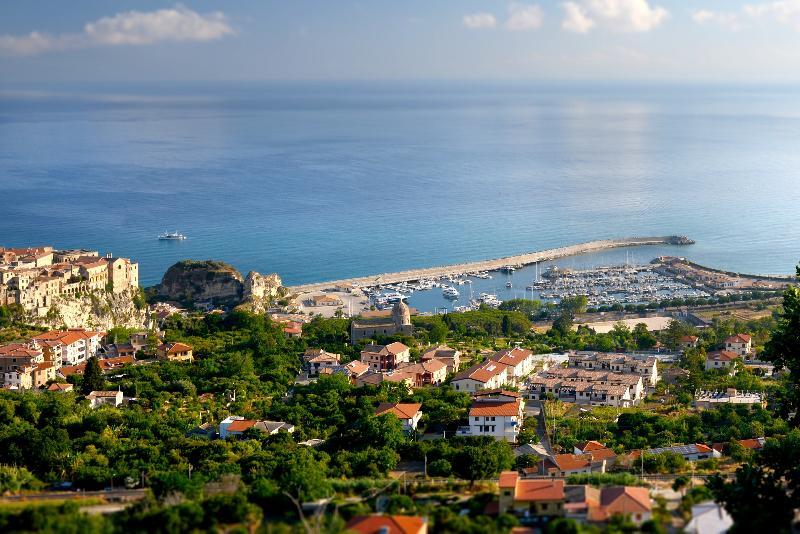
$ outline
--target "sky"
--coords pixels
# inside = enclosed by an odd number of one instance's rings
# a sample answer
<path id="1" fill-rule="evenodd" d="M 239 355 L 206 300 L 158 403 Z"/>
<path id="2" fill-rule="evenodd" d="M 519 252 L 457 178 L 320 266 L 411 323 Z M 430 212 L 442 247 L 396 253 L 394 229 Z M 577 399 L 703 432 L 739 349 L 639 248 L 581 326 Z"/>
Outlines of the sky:
<path id="1" fill-rule="evenodd" d="M 500 80 L 631 80 L 729 82 L 800 82 L 800 0 L 570 0 L 566 1 L 436 0 L 212 0 L 191 1 L 27 0 L 0 3 L 0 84 L 168 80 L 388 80 L 441 79 Z"/>

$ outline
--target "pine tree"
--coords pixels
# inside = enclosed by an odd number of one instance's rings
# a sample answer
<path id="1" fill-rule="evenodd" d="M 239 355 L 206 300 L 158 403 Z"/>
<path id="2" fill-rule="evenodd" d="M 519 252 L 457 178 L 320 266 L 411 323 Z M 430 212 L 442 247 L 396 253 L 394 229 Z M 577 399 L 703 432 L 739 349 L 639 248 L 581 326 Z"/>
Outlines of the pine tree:
<path id="1" fill-rule="evenodd" d="M 82 386 L 81 390 L 83 394 L 88 394 L 93 391 L 99 391 L 104 389 L 105 385 L 105 381 L 98 360 L 97 356 L 91 356 L 87 361 L 82 381 Z"/>

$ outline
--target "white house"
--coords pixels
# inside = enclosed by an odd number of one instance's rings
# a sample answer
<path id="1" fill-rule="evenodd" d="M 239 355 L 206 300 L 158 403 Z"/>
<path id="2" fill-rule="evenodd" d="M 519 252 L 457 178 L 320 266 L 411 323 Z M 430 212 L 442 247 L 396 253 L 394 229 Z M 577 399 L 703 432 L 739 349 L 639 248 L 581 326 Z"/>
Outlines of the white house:
<path id="1" fill-rule="evenodd" d="M 734 521 L 725 509 L 720 505 L 713 501 L 706 501 L 693 506 L 691 512 L 693 517 L 686 526 L 684 530 L 687 534 L 725 534 L 733 525 Z"/>
<path id="2" fill-rule="evenodd" d="M 517 347 L 512 349 L 506 349 L 499 351 L 492 356 L 490 360 L 503 364 L 508 366 L 508 371 L 509 379 L 513 377 L 515 382 L 530 374 L 534 369 L 535 362 L 533 353 L 529 350 Z"/>
<path id="3" fill-rule="evenodd" d="M 725 339 L 725 351 L 733 352 L 742 357 L 745 357 L 750 355 L 752 351 L 752 339 L 750 335 L 744 334 L 736 334 Z"/>
<path id="4" fill-rule="evenodd" d="M 90 407 L 94 409 L 100 406 L 107 405 L 117 407 L 121 405 L 123 401 L 123 394 L 120 390 L 116 391 L 93 391 L 85 397 L 90 401 Z"/>
<path id="5" fill-rule="evenodd" d="M 330 353 L 323 350 L 320 353 L 306 360 L 306 364 L 309 375 L 317 375 L 326 369 L 334 370 L 340 366 L 341 356 L 335 353 Z"/>
<path id="6" fill-rule="evenodd" d="M 501 390 L 494 390 L 475 394 L 469 413 L 469 426 L 460 427 L 458 434 L 464 436 L 492 436 L 496 439 L 515 443 L 522 426 L 524 415 L 524 402 L 518 393 Z"/>
<path id="7" fill-rule="evenodd" d="M 295 432 L 295 427 L 291 424 L 279 421 L 270 421 L 250 420 L 240 416 L 229 416 L 220 423 L 219 430 L 220 439 L 224 439 L 240 437 L 245 432 L 251 428 L 253 428 L 272 435 L 277 433 L 282 430 L 291 433 Z"/>
<path id="8" fill-rule="evenodd" d="M 104 334 L 100 332 L 87 331 L 82 329 L 72 329 L 64 331 L 52 331 L 39 334 L 33 338 L 33 342 L 42 347 L 44 351 L 53 350 L 53 359 L 57 367 L 77 365 L 86 361 L 89 357 L 98 354 Z"/>
<path id="9" fill-rule="evenodd" d="M 727 369 L 731 374 L 735 374 L 735 361 L 740 358 L 740 354 L 730 351 L 717 351 L 715 352 L 711 352 L 707 354 L 705 362 L 705 370 L 720 369 Z"/>
<path id="10" fill-rule="evenodd" d="M 408 432 L 415 430 L 422 416 L 421 403 L 382 403 L 376 408 L 375 415 L 378 416 L 389 414 L 394 414 L 403 424 L 404 429 Z"/>
<path id="11" fill-rule="evenodd" d="M 510 382 L 514 378 L 509 374 L 507 365 L 489 359 L 488 361 L 475 365 L 457 374 L 453 379 L 451 384 L 455 390 L 470 393 L 486 389 L 496 389 Z"/>

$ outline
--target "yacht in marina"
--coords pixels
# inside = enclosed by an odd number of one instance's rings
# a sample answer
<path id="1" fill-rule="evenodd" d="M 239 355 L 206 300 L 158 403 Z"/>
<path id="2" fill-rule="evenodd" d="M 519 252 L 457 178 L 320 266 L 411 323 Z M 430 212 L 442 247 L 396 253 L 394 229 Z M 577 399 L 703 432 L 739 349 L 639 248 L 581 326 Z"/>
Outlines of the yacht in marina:
<path id="1" fill-rule="evenodd" d="M 460 296 L 458 291 L 455 287 L 446 285 L 442 287 L 442 293 L 445 298 L 456 299 Z"/>

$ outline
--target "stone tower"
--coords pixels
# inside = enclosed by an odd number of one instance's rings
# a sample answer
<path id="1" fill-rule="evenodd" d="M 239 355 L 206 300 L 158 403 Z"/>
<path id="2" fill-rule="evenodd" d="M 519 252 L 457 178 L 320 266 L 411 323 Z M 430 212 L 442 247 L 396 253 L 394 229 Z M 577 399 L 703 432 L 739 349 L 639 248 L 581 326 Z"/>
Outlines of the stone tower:
<path id="1" fill-rule="evenodd" d="M 405 332 L 411 328 L 411 317 L 410 310 L 407 304 L 401 300 L 396 303 L 392 311 L 392 316 L 394 324 L 398 332 Z"/>

